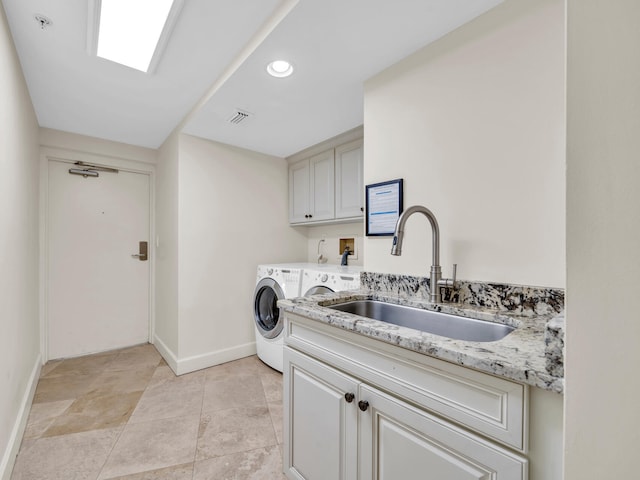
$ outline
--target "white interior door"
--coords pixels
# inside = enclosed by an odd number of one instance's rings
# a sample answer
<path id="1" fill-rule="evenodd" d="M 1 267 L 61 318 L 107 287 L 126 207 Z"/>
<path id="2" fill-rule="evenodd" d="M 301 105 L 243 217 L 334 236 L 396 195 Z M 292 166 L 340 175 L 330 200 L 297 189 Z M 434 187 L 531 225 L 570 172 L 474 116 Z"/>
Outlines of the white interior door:
<path id="1" fill-rule="evenodd" d="M 51 160 L 48 166 L 48 256 L 48 284 L 47 305 L 48 357 L 54 359 L 103 351 L 146 342 L 149 338 L 149 261 L 141 261 L 131 255 L 139 253 L 139 242 L 150 240 L 150 180 L 148 175 L 122 171 L 116 173 L 100 172 L 98 177 L 85 177 L 69 174 L 73 164 Z"/>

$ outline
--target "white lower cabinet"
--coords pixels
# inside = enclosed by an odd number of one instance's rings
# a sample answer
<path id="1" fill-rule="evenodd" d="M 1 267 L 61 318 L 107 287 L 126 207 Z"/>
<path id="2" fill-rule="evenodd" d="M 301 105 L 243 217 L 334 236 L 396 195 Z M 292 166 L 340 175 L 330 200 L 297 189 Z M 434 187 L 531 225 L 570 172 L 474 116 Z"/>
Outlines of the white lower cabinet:
<path id="1" fill-rule="evenodd" d="M 285 337 L 284 368 L 284 472 L 289 479 L 326 480 L 527 480 L 528 460 L 520 452 L 507 448 L 486 436 L 485 432 L 452 422 L 412 399 L 387 389 L 388 385 L 377 369 L 371 369 L 371 376 L 367 373 L 374 362 L 364 362 L 352 352 L 341 354 L 336 347 L 342 340 L 328 335 L 324 344 L 323 334 L 298 322 L 289 326 Z M 494 397 L 495 385 L 488 385 L 486 394 L 497 399 L 503 410 L 518 404 L 508 396 Z M 477 391 L 479 384 L 454 375 L 453 379 L 471 392 Z M 389 355 L 384 355 L 385 365 L 400 375 L 404 371 L 389 361 Z M 524 403 L 520 402 L 522 418 L 525 414 Z M 354 369 L 344 368 L 353 361 Z"/>
<path id="2" fill-rule="evenodd" d="M 355 396 L 357 392 L 358 382 L 351 377 L 291 349 L 285 347 L 285 360 L 288 378 L 285 390 L 288 400 L 289 415 L 285 415 L 285 430 L 289 443 L 288 449 L 285 453 L 287 474 L 290 479 L 301 479 L 344 480 L 357 478 L 357 424 L 358 418 Z"/>
<path id="3" fill-rule="evenodd" d="M 526 461 L 487 441 L 407 403 L 363 383 L 359 389 L 360 404 L 358 409 L 367 408 L 359 414 L 359 479 L 402 480 L 432 479 L 437 480 L 513 480 L 526 478 Z"/>

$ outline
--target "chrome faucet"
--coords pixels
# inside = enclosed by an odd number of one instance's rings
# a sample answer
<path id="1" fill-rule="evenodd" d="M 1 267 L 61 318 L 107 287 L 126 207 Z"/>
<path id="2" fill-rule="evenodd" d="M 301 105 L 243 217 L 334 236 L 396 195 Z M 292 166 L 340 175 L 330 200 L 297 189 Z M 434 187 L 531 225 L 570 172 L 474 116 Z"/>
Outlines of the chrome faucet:
<path id="1" fill-rule="evenodd" d="M 453 265 L 453 279 L 443 279 L 441 268 L 439 264 L 439 242 L 440 236 L 438 223 L 433 213 L 424 206 L 417 205 L 410 207 L 403 212 L 398 219 L 396 224 L 391 252 L 392 255 L 397 256 L 401 255 L 402 246 L 404 234 L 404 227 L 407 220 L 413 213 L 421 213 L 427 217 L 431 226 L 432 232 L 432 263 L 430 271 L 430 301 L 433 303 L 442 303 L 442 295 L 441 288 L 452 288 L 455 286 L 457 265 Z"/>

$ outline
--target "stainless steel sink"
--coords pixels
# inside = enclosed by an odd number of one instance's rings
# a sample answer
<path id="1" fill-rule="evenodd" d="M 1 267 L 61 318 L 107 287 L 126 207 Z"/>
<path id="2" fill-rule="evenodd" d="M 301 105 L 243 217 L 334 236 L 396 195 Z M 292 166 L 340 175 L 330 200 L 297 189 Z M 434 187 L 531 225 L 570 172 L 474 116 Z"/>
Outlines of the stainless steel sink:
<path id="1" fill-rule="evenodd" d="M 329 308 L 381 321 L 387 323 L 410 328 L 453 339 L 478 342 L 488 342 L 500 340 L 513 331 L 513 327 L 507 325 L 415 308 L 372 300 L 360 300 L 326 306 Z"/>

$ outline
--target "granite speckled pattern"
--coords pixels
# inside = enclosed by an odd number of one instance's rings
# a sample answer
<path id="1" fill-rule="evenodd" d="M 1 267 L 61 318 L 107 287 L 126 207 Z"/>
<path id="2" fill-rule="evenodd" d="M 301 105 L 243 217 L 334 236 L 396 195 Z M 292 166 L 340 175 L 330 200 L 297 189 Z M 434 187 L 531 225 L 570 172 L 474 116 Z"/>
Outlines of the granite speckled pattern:
<path id="1" fill-rule="evenodd" d="M 564 316 L 560 315 L 549 321 L 545 330 L 545 345 L 546 367 L 551 374 L 560 377 L 564 377 L 564 331 L 565 325 Z"/>
<path id="2" fill-rule="evenodd" d="M 428 302 L 428 278 L 395 275 L 373 274 L 366 272 L 361 275 L 361 290 L 281 300 L 277 303 L 284 311 L 293 313 L 433 357 L 558 393 L 563 393 L 564 381 L 562 369 L 557 367 L 562 364 L 563 343 L 558 335 L 547 333 L 548 325 L 557 325 L 559 320 L 550 321 L 563 316 L 565 294 L 559 289 L 549 289 L 492 283 L 460 282 L 460 288 L 453 292 L 456 303 L 433 304 Z M 331 304 L 368 299 L 376 300 L 516 326 L 514 331 L 501 340 L 490 342 L 474 342 L 451 339 L 327 308 Z M 552 360 L 548 360 L 548 352 L 553 354 Z"/>
<path id="3" fill-rule="evenodd" d="M 564 291 L 560 289 L 535 287 L 507 284 L 480 282 L 457 281 L 455 290 L 445 290 L 444 301 L 454 303 L 487 308 L 507 312 L 521 316 L 535 316 L 561 313 L 564 308 Z M 361 276 L 362 289 L 380 291 L 404 297 L 420 298 L 428 302 L 430 290 L 429 277 L 421 277 L 363 272 Z"/>

